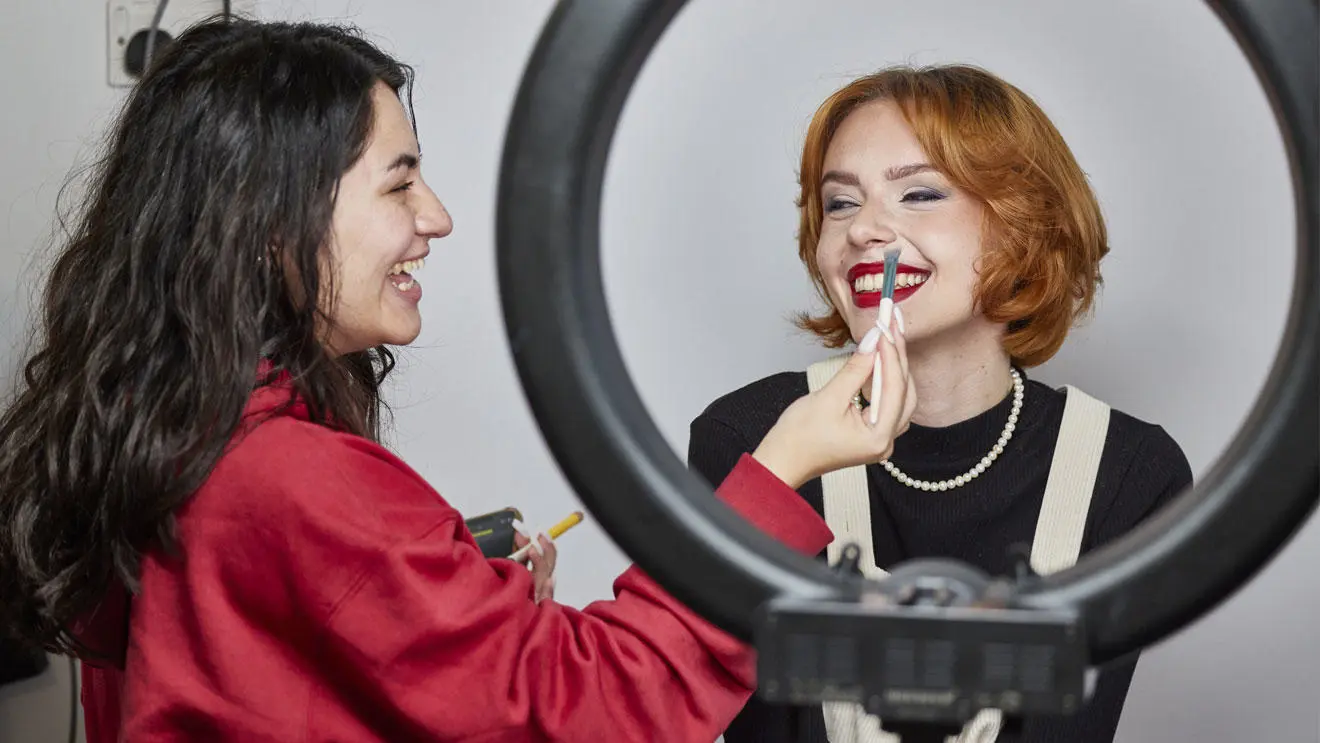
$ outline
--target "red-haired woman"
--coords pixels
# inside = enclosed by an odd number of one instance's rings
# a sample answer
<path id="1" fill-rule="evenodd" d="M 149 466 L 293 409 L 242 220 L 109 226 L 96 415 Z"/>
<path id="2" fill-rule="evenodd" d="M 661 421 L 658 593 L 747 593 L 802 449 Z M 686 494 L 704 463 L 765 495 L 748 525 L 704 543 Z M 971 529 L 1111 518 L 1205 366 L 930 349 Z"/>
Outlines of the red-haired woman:
<path id="1" fill-rule="evenodd" d="M 995 575 L 1011 574 L 1019 555 L 1029 552 L 1032 567 L 1043 574 L 1070 566 L 1080 555 L 1124 534 L 1191 483 L 1191 472 L 1182 450 L 1162 428 L 1121 413 L 1071 387 L 1057 390 L 1027 378 L 1025 369 L 1045 362 L 1059 349 L 1077 318 L 1088 311 L 1101 280 L 1099 264 L 1107 252 L 1106 231 L 1095 196 L 1065 142 L 1040 108 L 1020 90 L 978 67 L 892 67 L 854 81 L 831 95 L 817 111 L 807 133 L 801 162 L 799 255 L 828 311 L 820 316 L 801 315 L 798 323 L 833 349 L 861 340 L 876 321 L 884 251 L 901 247 L 894 302 L 918 399 L 910 427 L 887 460 L 831 473 L 807 483 L 798 491 L 830 524 L 836 538 L 823 556 L 832 561 L 847 541 L 862 546 L 864 573 L 878 578 L 898 562 L 921 557 L 954 557 Z M 753 450 L 789 403 L 831 379 L 841 360 L 838 356 L 803 371 L 774 374 L 719 398 L 691 423 L 689 463 L 713 483 L 721 482 L 744 453 Z M 986 711 L 966 726 L 962 741 L 1112 742 L 1136 662 L 1130 658 L 1102 669 L 1093 697 L 1080 713 L 1006 729 L 998 712 Z M 754 698 L 725 734 L 727 743 L 887 740 L 875 719 L 846 703 L 809 707 L 771 706 Z"/>

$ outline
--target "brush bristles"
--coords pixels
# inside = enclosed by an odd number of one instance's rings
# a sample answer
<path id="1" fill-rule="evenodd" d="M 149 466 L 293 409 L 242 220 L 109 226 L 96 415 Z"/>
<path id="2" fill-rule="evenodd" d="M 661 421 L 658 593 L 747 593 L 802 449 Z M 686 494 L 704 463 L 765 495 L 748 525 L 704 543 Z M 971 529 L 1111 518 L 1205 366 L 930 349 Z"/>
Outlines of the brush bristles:
<path id="1" fill-rule="evenodd" d="M 901 248 L 893 248 L 885 252 L 883 257 L 884 273 L 882 288 L 882 298 L 892 298 L 894 292 L 898 265 L 898 258 L 901 252 Z"/>

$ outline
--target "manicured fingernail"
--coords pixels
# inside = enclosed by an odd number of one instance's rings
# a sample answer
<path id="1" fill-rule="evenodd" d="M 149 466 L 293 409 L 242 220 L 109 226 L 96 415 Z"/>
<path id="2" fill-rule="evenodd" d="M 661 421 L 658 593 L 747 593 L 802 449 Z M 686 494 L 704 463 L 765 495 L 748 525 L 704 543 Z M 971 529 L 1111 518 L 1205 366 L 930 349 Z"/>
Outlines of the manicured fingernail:
<path id="1" fill-rule="evenodd" d="M 535 536 L 529 531 L 525 531 L 523 535 L 528 538 L 531 549 L 535 550 L 539 554 L 544 554 L 544 550 L 540 542 L 539 537 L 542 536 L 542 532 L 537 531 Z"/>
<path id="2" fill-rule="evenodd" d="M 882 366 L 881 357 L 876 355 L 873 370 L 869 414 L 870 425 L 875 426 L 878 422 L 878 415 L 880 399 L 882 392 Z"/>
<path id="3" fill-rule="evenodd" d="M 876 326 L 885 328 L 889 325 L 895 305 L 891 298 L 883 298 L 880 303 L 878 310 Z"/>
<path id="4" fill-rule="evenodd" d="M 888 326 L 878 327 L 882 336 L 892 345 L 896 345 L 895 340 Z"/>
<path id="5" fill-rule="evenodd" d="M 528 538 L 530 541 L 531 535 L 526 526 L 520 520 L 514 519 L 511 523 L 512 528 L 517 532 Z"/>
<path id="6" fill-rule="evenodd" d="M 895 305 L 894 310 L 894 314 L 896 321 L 898 330 L 900 334 L 905 336 L 905 325 L 902 311 L 900 306 Z"/>
<path id="7" fill-rule="evenodd" d="M 880 328 L 874 327 L 867 332 L 858 346 L 858 351 L 865 354 L 873 353 L 876 349 L 881 333 Z"/>

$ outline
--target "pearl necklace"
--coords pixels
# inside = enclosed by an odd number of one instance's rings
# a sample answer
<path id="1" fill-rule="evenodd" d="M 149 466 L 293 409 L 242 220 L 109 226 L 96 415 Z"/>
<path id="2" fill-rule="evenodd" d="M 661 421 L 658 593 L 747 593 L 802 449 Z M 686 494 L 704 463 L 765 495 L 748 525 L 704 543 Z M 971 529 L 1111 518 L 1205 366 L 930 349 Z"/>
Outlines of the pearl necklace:
<path id="1" fill-rule="evenodd" d="M 1012 437 L 1023 404 L 1024 394 L 1024 384 L 1018 370 L 1010 367 L 1012 378 L 1014 399 L 1010 414 L 998 440 L 989 452 L 973 467 L 967 472 L 956 477 L 937 482 L 919 480 L 909 476 L 886 459 L 879 463 L 899 482 L 910 487 L 926 491 L 946 491 L 967 484 L 984 472 L 1003 452 L 1004 448 Z"/>

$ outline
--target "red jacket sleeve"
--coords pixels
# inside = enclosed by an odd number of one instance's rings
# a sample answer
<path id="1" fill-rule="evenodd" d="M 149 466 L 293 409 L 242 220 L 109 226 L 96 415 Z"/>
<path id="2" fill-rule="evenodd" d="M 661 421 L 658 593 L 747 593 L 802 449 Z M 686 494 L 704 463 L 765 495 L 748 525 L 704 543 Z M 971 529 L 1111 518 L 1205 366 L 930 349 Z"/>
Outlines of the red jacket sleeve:
<path id="1" fill-rule="evenodd" d="M 319 511 L 317 528 L 332 530 L 338 566 L 306 564 L 299 571 L 353 568 L 355 577 L 342 597 L 326 608 L 314 649 L 333 700 L 311 706 L 311 731 L 363 728 L 388 740 L 543 741 L 714 741 L 751 695 L 755 680 L 753 651 L 676 602 L 634 566 L 614 583 L 615 600 L 595 603 L 579 611 L 550 601 L 533 603 L 527 568 L 506 560 L 485 560 L 457 515 L 412 471 L 383 454 L 355 448 L 336 462 L 342 477 L 316 478 L 321 497 L 354 501 L 365 493 L 389 495 L 372 507 L 372 526 L 333 523 L 334 515 Z M 832 537 L 822 520 L 797 494 L 747 455 L 719 488 L 720 497 L 763 530 L 807 555 L 817 554 Z M 383 544 L 370 535 L 390 533 L 394 523 L 410 538 Z M 417 526 L 427 513 L 434 521 L 423 533 Z"/>

